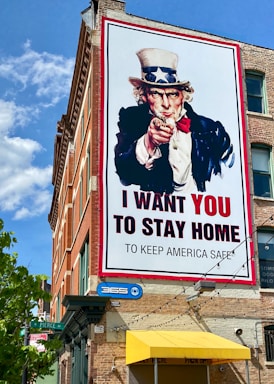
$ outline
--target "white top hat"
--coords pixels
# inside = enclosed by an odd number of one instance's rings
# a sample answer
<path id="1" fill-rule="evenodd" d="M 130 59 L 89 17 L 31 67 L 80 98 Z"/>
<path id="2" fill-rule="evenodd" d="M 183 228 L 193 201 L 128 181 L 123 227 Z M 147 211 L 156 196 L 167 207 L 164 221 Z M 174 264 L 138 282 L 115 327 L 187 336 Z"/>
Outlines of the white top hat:
<path id="1" fill-rule="evenodd" d="M 190 85 L 190 82 L 186 80 L 182 81 L 178 80 L 177 73 L 178 56 L 175 53 L 160 49 L 154 48 L 145 48 L 137 52 L 138 57 L 141 65 L 141 78 L 129 77 L 129 81 L 136 87 L 146 84 L 154 86 L 170 87 L 175 86 L 184 86 L 186 91 L 194 92 Z"/>

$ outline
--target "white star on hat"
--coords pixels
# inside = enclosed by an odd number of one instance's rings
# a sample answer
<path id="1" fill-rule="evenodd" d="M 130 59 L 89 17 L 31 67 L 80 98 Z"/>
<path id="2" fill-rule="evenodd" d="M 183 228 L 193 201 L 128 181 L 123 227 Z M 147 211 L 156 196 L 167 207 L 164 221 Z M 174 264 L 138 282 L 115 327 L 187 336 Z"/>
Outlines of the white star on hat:
<path id="1" fill-rule="evenodd" d="M 152 75 L 153 73 L 156 77 L 156 78 L 155 82 L 157 83 L 161 80 L 165 82 L 166 84 L 167 82 L 167 81 L 166 77 L 165 77 L 167 73 L 164 72 L 158 67 L 156 72 L 152 72 Z"/>

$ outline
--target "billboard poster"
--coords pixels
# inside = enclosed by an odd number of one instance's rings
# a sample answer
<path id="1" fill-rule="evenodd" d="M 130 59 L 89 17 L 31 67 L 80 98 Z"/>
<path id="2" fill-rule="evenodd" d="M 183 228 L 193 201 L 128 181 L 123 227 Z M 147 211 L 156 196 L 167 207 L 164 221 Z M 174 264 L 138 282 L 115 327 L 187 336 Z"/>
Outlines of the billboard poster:
<path id="1" fill-rule="evenodd" d="M 211 39 L 150 28 L 105 18 L 102 29 L 102 93 L 100 181 L 100 194 L 102 201 L 100 275 L 105 276 L 197 280 L 204 279 L 245 284 L 255 284 L 249 189 L 245 122 L 239 45 Z"/>

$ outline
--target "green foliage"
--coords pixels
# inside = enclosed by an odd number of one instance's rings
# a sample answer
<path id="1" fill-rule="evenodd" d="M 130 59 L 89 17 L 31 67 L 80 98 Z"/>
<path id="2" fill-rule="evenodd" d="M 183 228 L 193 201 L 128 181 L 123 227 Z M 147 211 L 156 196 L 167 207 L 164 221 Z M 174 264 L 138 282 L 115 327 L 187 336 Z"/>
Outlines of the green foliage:
<path id="1" fill-rule="evenodd" d="M 14 384 L 21 383 L 22 373 L 25 368 L 27 369 L 28 377 L 34 379 L 45 375 L 50 374 L 50 368 L 56 358 L 56 352 L 60 345 L 59 340 L 52 340 L 45 342 L 46 348 L 46 352 L 39 352 L 32 346 L 24 346 L 24 338 L 20 334 L 21 329 L 35 319 L 33 311 L 38 304 L 39 298 L 49 302 L 51 297 L 50 294 L 41 289 L 41 284 L 47 277 L 43 275 L 31 275 L 26 267 L 17 265 L 17 253 L 8 253 L 17 241 L 12 232 L 8 232 L 4 231 L 4 223 L 0 218 L 0 341 L 0 383 L 5 382 Z"/>

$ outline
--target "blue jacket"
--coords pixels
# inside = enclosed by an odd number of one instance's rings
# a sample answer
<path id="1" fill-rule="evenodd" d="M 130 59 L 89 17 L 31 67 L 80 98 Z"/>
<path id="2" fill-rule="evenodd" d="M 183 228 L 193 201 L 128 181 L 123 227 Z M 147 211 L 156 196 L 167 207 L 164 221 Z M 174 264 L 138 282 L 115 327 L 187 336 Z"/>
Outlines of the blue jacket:
<path id="1" fill-rule="evenodd" d="M 128 185 L 133 184 L 140 185 L 141 190 L 170 194 L 174 191 L 175 187 L 173 180 L 173 173 L 168 160 L 169 150 L 169 144 L 165 144 L 161 145 L 162 157 L 154 161 L 154 166 L 152 170 L 148 170 L 137 161 L 135 153 L 136 141 L 147 132 L 147 128 L 151 120 L 148 103 L 143 105 L 126 108 L 121 108 L 119 115 L 119 132 L 117 135 L 118 142 L 115 148 L 115 163 L 117 172 L 123 185 Z M 221 173 L 221 163 L 225 163 L 229 160 L 232 167 L 233 147 L 228 134 L 220 122 L 216 122 L 206 117 L 196 114 L 188 103 L 184 103 L 184 107 L 187 111 L 187 115 L 191 120 L 191 124 L 190 128 L 192 140 L 192 151 L 191 155 L 192 163 L 192 174 L 197 186 L 198 191 L 204 192 L 206 189 L 206 181 L 210 181 L 212 174 L 216 175 Z"/>

